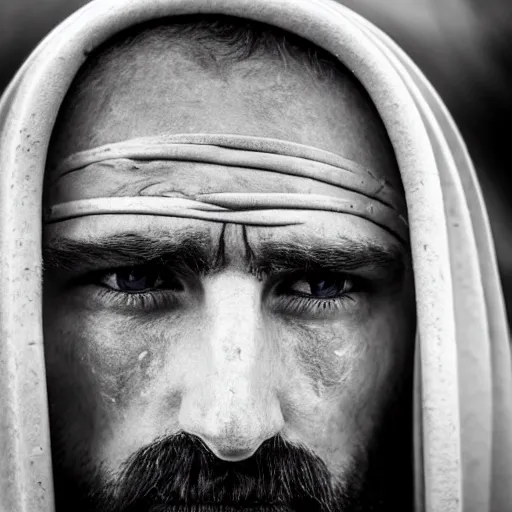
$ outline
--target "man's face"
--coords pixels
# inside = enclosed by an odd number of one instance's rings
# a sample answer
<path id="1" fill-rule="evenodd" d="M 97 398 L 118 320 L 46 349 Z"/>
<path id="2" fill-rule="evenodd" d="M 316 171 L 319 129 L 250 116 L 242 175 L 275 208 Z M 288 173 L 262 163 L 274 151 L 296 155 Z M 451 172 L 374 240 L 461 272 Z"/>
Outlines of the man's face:
<path id="1" fill-rule="evenodd" d="M 82 486 L 94 490 L 132 475 L 129 486 L 163 487 L 162 475 L 171 480 L 180 472 L 180 446 L 238 477 L 256 459 L 261 475 L 278 463 L 284 449 L 304 450 L 322 469 L 341 496 L 364 486 L 376 445 L 396 438 L 384 436 L 383 424 L 392 425 L 395 405 L 410 374 L 414 334 L 414 295 L 408 251 L 399 240 L 373 223 L 351 215 L 307 211 L 304 224 L 282 227 L 257 227 L 159 216 L 117 215 L 91 216 L 45 226 L 45 248 L 51 254 L 45 270 L 45 342 L 58 501 L 78 511 L 67 491 Z M 51 150 L 55 159 L 102 144 L 146 136 L 179 133 L 227 133 L 277 138 L 315 146 L 356 161 L 401 190 L 394 159 L 377 116 L 349 79 L 318 80 L 293 62 L 285 67 L 277 60 L 254 58 L 222 67 L 192 60 L 179 47 L 147 55 L 148 49 L 130 49 L 120 61 L 102 65 L 92 81 L 67 107 Z M 206 192 L 298 192 L 343 197 L 344 190 L 312 180 L 261 171 L 186 162 L 161 162 L 122 171 L 106 164 L 47 179 L 47 203 L 106 196 L 169 195 L 190 198 Z M 168 496 L 160 488 L 147 510 L 197 510 L 193 508 L 158 508 L 155 503 L 192 503 L 199 476 L 200 468 Z M 223 486 L 235 489 L 227 501 L 236 506 L 236 483 L 224 481 Z M 289 482 L 290 494 L 301 494 L 298 480 Z M 216 469 L 209 469 L 200 478 L 217 478 Z M 261 491 L 273 506 L 270 488 Z M 384 447 L 390 455 L 399 449 L 398 445 Z M 274 510 L 292 510 L 282 503 Z M 118 485 L 112 496 L 122 496 Z"/>

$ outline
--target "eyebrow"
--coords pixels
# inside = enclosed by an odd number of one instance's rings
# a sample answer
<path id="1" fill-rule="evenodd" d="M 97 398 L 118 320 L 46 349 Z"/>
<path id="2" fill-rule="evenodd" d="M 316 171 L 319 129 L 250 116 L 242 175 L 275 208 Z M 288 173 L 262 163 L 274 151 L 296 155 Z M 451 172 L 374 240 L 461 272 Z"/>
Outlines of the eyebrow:
<path id="1" fill-rule="evenodd" d="M 44 268 L 54 270 L 95 269 L 100 265 L 105 268 L 145 264 L 152 261 L 164 260 L 184 264 L 195 272 L 200 273 L 208 273 L 215 263 L 217 256 L 213 254 L 210 236 L 204 233 L 185 231 L 157 237 L 126 233 L 88 240 L 77 240 L 57 238 L 50 241 L 43 249 L 43 256 Z"/>
<path id="2" fill-rule="evenodd" d="M 186 231 L 158 237 L 127 233 L 89 240 L 54 239 L 43 248 L 44 269 L 69 271 L 80 269 L 110 268 L 139 265 L 160 260 L 175 265 L 185 266 L 197 274 L 206 274 L 219 270 L 229 264 L 229 254 L 226 259 L 222 253 L 224 246 L 222 237 L 217 249 L 213 248 L 210 236 L 205 233 Z M 299 241 L 295 240 L 266 241 L 255 243 L 251 246 L 244 236 L 248 267 L 252 272 L 273 274 L 297 271 L 309 272 L 319 270 L 337 273 L 348 273 L 363 269 L 385 274 L 387 280 L 400 280 L 406 268 L 406 252 L 399 246 L 385 246 L 370 242 L 362 242 L 344 238 L 334 240 L 327 240 L 316 237 L 305 237 Z"/>
<path id="3" fill-rule="evenodd" d="M 386 279 L 398 281 L 404 274 L 406 267 L 406 253 L 401 246 L 383 246 L 370 242 L 361 242 L 344 238 L 335 240 L 320 240 L 316 238 L 297 241 L 268 241 L 263 243 L 255 249 L 251 255 L 252 268 L 260 272 L 277 273 L 297 270 L 312 271 L 319 270 L 337 273 L 348 273 L 364 269 L 380 272 L 386 275 Z"/>

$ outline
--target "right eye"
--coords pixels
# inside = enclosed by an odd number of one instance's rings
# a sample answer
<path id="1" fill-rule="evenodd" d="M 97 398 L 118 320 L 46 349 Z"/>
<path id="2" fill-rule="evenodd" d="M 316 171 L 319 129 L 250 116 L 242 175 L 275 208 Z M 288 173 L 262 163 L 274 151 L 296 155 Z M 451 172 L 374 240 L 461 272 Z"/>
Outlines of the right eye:
<path id="1" fill-rule="evenodd" d="M 327 300 L 341 297 L 351 292 L 355 287 L 354 280 L 347 276 L 334 274 L 329 272 L 319 272 L 306 275 L 300 278 L 288 281 L 288 290 L 291 294 L 316 299 L 322 299 Z"/>
<path id="2" fill-rule="evenodd" d="M 139 266 L 128 267 L 111 270 L 103 274 L 100 278 L 100 283 L 104 286 L 112 290 L 127 293 L 143 293 L 155 290 L 162 290 L 183 291 L 184 287 L 181 281 L 172 271 L 168 270 L 161 266 L 151 265 L 141 265 Z"/>

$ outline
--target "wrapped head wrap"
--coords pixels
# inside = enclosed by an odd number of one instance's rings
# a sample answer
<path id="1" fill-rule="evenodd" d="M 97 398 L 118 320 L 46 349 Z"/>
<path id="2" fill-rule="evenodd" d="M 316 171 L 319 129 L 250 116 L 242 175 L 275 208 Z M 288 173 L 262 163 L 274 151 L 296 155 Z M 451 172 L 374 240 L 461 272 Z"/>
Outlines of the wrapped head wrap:
<path id="1" fill-rule="evenodd" d="M 415 453 L 416 511 L 436 512 L 504 512 L 512 507 L 512 405 L 511 362 L 504 308 L 489 225 L 474 170 L 465 147 L 447 111 L 422 74 L 390 39 L 355 13 L 329 0 L 98 0 L 84 7 L 53 31 L 33 53 L 5 92 L 0 107 L 0 260 L 0 393 L 3 405 L 0 421 L 0 509 L 12 512 L 49 512 L 53 510 L 52 480 L 42 330 L 41 259 L 41 215 L 50 223 L 76 216 L 131 212 L 194 216 L 215 221 L 269 225 L 294 224 L 297 219 L 286 215 L 286 209 L 324 209 L 357 215 L 370 220 L 377 208 L 385 229 L 411 242 L 417 303 L 417 327 L 415 381 Z M 352 195 L 342 202 L 297 194 L 210 194 L 190 202 L 162 197 L 122 198 L 117 203 L 100 198 L 64 203 L 42 212 L 42 185 L 49 140 L 59 107 L 73 79 L 89 52 L 117 33 L 135 24 L 168 16 L 200 13 L 230 15 L 278 26 L 329 51 L 356 75 L 371 97 L 385 125 L 397 158 L 407 205 L 402 205 L 387 186 L 370 176 L 359 182 L 350 163 L 323 151 L 279 141 L 196 135 L 168 140 L 132 141 L 79 154 L 62 163 L 62 173 L 113 158 L 197 159 L 261 169 L 288 174 L 308 173 L 328 183 L 344 175 L 343 187 Z"/>

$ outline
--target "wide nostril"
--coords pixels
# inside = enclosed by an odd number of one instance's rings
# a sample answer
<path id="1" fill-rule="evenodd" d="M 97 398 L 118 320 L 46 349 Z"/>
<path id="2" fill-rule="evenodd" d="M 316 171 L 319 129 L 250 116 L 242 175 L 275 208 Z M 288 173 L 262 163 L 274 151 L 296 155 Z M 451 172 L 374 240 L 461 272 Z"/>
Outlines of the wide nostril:
<path id="1" fill-rule="evenodd" d="M 211 397 L 207 406 L 204 402 L 193 400 L 189 394 L 182 400 L 179 416 L 180 429 L 199 438 L 208 449 L 218 458 L 225 461 L 233 462 L 242 461 L 251 457 L 267 439 L 274 437 L 284 428 L 284 420 L 277 399 L 265 401 L 257 407 L 250 408 L 247 403 L 241 404 L 226 404 Z"/>

